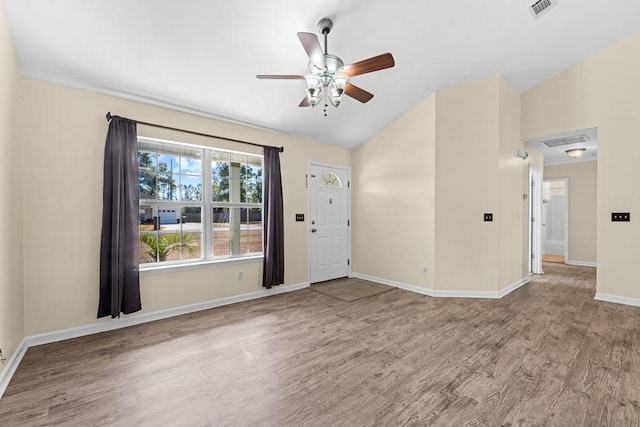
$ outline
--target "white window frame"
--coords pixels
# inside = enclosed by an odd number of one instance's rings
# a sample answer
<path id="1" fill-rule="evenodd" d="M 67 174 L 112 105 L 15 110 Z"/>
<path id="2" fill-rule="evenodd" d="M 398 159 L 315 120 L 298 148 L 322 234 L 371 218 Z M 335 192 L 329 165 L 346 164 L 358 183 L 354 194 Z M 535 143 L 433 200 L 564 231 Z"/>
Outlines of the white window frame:
<path id="1" fill-rule="evenodd" d="M 216 256 L 213 253 L 213 208 L 244 208 L 248 209 L 255 208 L 260 208 L 262 214 L 261 221 L 262 227 L 261 238 L 264 239 L 264 203 L 228 202 L 213 201 L 212 168 L 212 152 L 220 152 L 256 158 L 260 159 L 262 171 L 264 168 L 264 155 L 207 146 L 203 146 L 174 141 L 138 136 L 138 141 L 162 145 L 169 145 L 199 150 L 201 151 L 202 178 L 203 189 L 201 201 L 168 200 L 152 199 L 139 199 L 139 208 L 174 206 L 178 209 L 191 206 L 201 208 L 202 234 L 202 258 L 156 262 L 140 264 L 139 268 L 140 272 L 149 271 L 161 271 L 169 269 L 195 268 L 221 262 L 254 260 L 263 258 L 263 251 L 243 254 L 236 254 Z M 264 186 L 262 192 L 262 201 L 264 201 Z"/>

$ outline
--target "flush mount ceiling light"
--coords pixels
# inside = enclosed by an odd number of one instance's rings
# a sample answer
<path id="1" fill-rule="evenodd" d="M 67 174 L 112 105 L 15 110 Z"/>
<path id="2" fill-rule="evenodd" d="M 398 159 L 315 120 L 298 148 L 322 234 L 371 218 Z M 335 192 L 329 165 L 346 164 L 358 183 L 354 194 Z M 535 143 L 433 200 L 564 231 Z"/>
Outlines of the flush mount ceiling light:
<path id="1" fill-rule="evenodd" d="M 569 158 L 578 158 L 582 156 L 586 149 L 587 148 L 573 148 L 575 149 L 570 149 L 565 151 Z"/>
<path id="2" fill-rule="evenodd" d="M 367 102 L 373 98 L 372 94 L 354 85 L 349 81 L 351 77 L 392 67 L 396 64 L 390 52 L 345 66 L 341 58 L 328 54 L 327 43 L 327 37 L 332 28 L 332 21 L 328 18 L 324 18 L 318 22 L 318 30 L 324 37 L 324 53 L 316 35 L 312 33 L 299 32 L 298 37 L 310 59 L 308 66 L 310 71 L 307 75 L 257 75 L 257 79 L 294 79 L 305 80 L 306 95 L 298 107 L 314 107 L 325 100 L 325 115 L 329 101 L 335 108 L 340 105 L 343 93 L 363 103 Z"/>

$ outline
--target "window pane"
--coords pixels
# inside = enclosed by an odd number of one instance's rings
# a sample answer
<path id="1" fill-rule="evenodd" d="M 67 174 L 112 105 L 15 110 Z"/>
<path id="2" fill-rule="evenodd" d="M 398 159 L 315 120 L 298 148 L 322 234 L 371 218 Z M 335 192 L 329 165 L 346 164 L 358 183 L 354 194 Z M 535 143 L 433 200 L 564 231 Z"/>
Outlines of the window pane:
<path id="1" fill-rule="evenodd" d="M 157 192 L 157 185 L 156 176 L 155 172 L 145 171 L 139 168 L 139 185 L 140 199 L 151 199 L 155 200 Z"/>
<path id="2" fill-rule="evenodd" d="M 147 206 L 140 206 L 139 211 L 140 231 L 146 231 L 153 230 L 154 218 L 154 208 Z"/>
<path id="3" fill-rule="evenodd" d="M 149 226 L 141 225 L 140 228 L 139 259 L 139 264 L 143 264 L 157 262 L 157 231 L 153 231 L 153 225 Z"/>
<path id="4" fill-rule="evenodd" d="M 229 208 L 213 208 L 213 256 L 215 257 L 231 255 L 229 220 Z"/>
<path id="5" fill-rule="evenodd" d="M 201 150 L 192 149 L 186 148 L 181 149 L 180 169 L 180 173 L 188 175 L 201 176 L 202 172 L 201 156 L 202 154 Z"/>
<path id="6" fill-rule="evenodd" d="M 182 148 L 180 151 L 180 159 L 179 178 L 178 176 L 180 191 L 180 200 L 197 201 L 202 201 L 202 166 L 201 162 L 202 150 L 190 148 Z"/>
<path id="7" fill-rule="evenodd" d="M 175 154 L 164 153 L 161 151 L 158 156 L 159 171 L 170 173 L 180 173 L 179 168 L 180 164 L 179 159 L 179 155 Z"/>
<path id="8" fill-rule="evenodd" d="M 203 257 L 202 248 L 202 207 L 182 207 L 181 226 L 181 232 L 180 251 L 182 259 L 198 259 Z"/>
<path id="9" fill-rule="evenodd" d="M 227 202 L 229 201 L 229 187 L 230 159 L 228 153 L 212 152 L 212 201 Z"/>
<path id="10" fill-rule="evenodd" d="M 242 209 L 241 217 L 242 221 L 240 229 L 240 251 L 242 254 L 255 253 L 261 253 L 263 250 L 262 238 L 263 234 L 262 225 L 262 208 L 249 208 L 247 209 Z"/>
<path id="11" fill-rule="evenodd" d="M 241 201 L 242 173 L 242 167 L 241 163 L 232 161 L 230 164 L 229 179 L 229 201 L 237 203 Z"/>
<path id="12" fill-rule="evenodd" d="M 156 262 L 175 261 L 185 259 L 197 259 L 202 258 L 202 234 L 201 207 L 184 207 L 161 205 L 140 208 L 141 223 L 139 227 L 140 233 L 140 241 L 139 260 L 140 264 Z"/>
<path id="13" fill-rule="evenodd" d="M 156 172 L 157 156 L 155 152 L 149 151 L 139 151 L 138 154 L 139 180 L 140 198 L 145 199 L 155 199 L 157 191 Z"/>
<path id="14" fill-rule="evenodd" d="M 243 167 L 243 184 L 241 200 L 242 202 L 251 203 L 262 203 L 262 158 L 248 157 L 246 163 Z"/>
<path id="15" fill-rule="evenodd" d="M 200 176 L 180 175 L 180 192 L 181 200 L 194 201 L 202 201 L 202 184 Z"/>

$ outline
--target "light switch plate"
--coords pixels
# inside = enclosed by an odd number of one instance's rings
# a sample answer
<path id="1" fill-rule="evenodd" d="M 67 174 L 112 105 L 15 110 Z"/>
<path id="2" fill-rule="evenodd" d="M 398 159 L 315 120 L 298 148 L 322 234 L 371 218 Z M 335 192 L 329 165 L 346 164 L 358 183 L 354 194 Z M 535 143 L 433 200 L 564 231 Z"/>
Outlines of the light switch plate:
<path id="1" fill-rule="evenodd" d="M 611 214 L 611 221 L 614 222 L 630 222 L 630 212 L 615 212 Z"/>

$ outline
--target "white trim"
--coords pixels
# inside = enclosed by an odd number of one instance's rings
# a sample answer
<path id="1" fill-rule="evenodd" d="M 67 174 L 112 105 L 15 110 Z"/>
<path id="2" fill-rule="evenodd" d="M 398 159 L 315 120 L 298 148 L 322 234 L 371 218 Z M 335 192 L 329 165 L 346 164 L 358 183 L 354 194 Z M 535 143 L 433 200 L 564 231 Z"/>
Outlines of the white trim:
<path id="1" fill-rule="evenodd" d="M 218 266 L 263 261 L 263 254 L 259 255 L 239 256 L 235 257 L 215 260 L 209 260 L 193 262 L 187 262 L 179 264 L 159 265 L 148 264 L 148 267 L 140 267 L 139 272 L 141 276 L 166 273 L 206 268 L 216 266 Z"/>
<path id="2" fill-rule="evenodd" d="M 598 301 L 608 302 L 613 303 L 626 305 L 640 307 L 640 298 L 632 298 L 613 295 L 600 293 L 596 293 L 594 299 Z"/>
<path id="3" fill-rule="evenodd" d="M 21 342 L 13 353 L 4 367 L 0 373 L 0 399 L 5 391 L 11 379 L 15 373 L 18 367 L 28 348 L 27 342 L 25 337 Z"/>
<path id="4" fill-rule="evenodd" d="M 531 275 L 527 275 L 529 276 L 524 277 L 508 286 L 498 291 L 499 298 L 501 298 L 509 294 L 519 288 L 527 284 L 531 281 Z"/>
<path id="5" fill-rule="evenodd" d="M 0 374 L 0 398 L 10 381 L 27 349 L 36 346 L 123 328 L 209 309 L 222 306 L 300 290 L 309 287 L 309 283 L 301 283 L 296 285 L 281 286 L 229 297 L 152 312 L 143 314 L 126 316 L 116 319 L 45 333 L 25 337 L 22 342 Z"/>
<path id="6" fill-rule="evenodd" d="M 571 260 L 566 262 L 567 265 L 578 266 L 584 267 L 588 267 L 597 268 L 597 263 L 593 262 L 573 261 L 572 262 Z"/>
<path id="7" fill-rule="evenodd" d="M 468 291 L 446 290 L 435 290 L 402 283 L 363 274 L 359 273 L 353 273 L 352 277 L 358 278 L 395 287 L 412 292 L 433 297 L 456 298 L 474 298 L 499 299 L 503 297 L 524 285 L 530 282 L 530 276 L 525 277 L 504 288 L 499 291 Z"/>
<path id="8" fill-rule="evenodd" d="M 529 272 L 536 274 L 543 274 L 542 263 L 542 213 L 542 206 L 544 174 L 542 170 L 532 163 L 529 163 L 529 182 L 528 186 L 529 202 L 528 224 L 529 234 L 528 268 Z M 533 217 L 535 222 L 530 222 Z"/>

